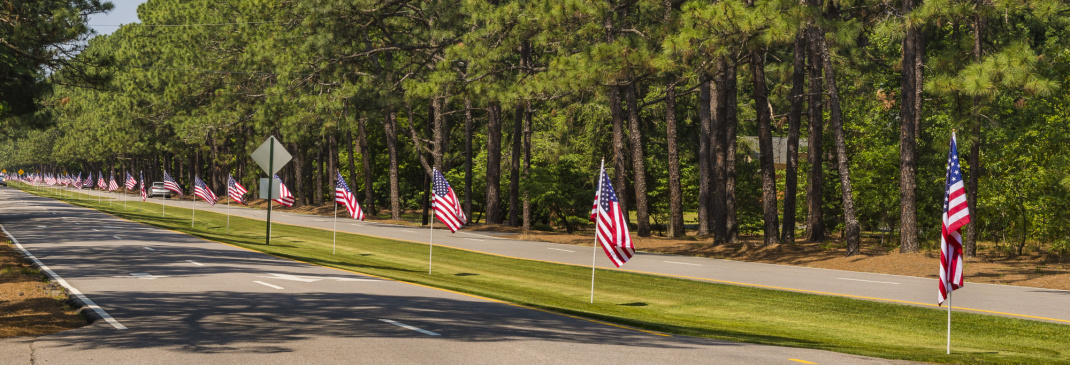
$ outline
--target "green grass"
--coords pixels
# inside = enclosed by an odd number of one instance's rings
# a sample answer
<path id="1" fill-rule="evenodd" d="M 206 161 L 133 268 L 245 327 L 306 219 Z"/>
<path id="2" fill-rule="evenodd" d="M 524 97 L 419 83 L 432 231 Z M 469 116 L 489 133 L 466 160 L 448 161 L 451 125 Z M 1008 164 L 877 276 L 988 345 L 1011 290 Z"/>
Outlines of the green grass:
<path id="1" fill-rule="evenodd" d="M 972 313 L 954 313 L 952 356 L 945 355 L 946 311 L 837 297 L 743 287 L 602 269 L 597 272 L 595 304 L 589 304 L 590 268 L 508 258 L 436 246 L 434 273 L 427 275 L 427 245 L 342 233 L 338 234 L 338 255 L 331 255 L 331 231 L 275 224 L 271 246 L 263 245 L 264 225 L 263 221 L 231 217 L 230 235 L 224 233 L 225 215 L 198 211 L 196 228 L 190 229 L 190 209 L 167 207 L 167 218 L 160 217 L 160 205 L 130 202 L 130 208 L 124 211 L 121 204 L 97 204 L 97 199 L 77 194 L 69 202 L 107 212 L 128 219 L 282 257 L 483 296 L 544 309 L 668 333 L 764 344 L 809 348 L 893 359 L 948 363 L 1028 363 L 1037 364 L 1070 363 L 1070 326 Z M 33 190 L 35 194 L 56 197 L 48 191 Z"/>

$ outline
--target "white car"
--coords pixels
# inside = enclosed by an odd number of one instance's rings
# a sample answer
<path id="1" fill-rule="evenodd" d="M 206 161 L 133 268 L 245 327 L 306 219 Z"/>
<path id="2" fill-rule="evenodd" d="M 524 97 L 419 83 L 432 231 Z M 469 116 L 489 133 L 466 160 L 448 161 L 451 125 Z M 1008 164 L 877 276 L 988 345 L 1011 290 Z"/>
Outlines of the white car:
<path id="1" fill-rule="evenodd" d="M 147 192 L 148 197 L 163 196 L 161 197 L 170 198 L 173 194 L 173 192 L 164 188 L 164 182 L 153 182 L 151 186 Z"/>

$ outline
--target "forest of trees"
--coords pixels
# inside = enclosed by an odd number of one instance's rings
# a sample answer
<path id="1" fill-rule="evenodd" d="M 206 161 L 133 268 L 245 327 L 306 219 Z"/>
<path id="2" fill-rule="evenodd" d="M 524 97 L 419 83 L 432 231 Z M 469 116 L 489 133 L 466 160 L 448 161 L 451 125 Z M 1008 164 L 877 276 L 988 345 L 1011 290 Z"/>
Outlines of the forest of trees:
<path id="1" fill-rule="evenodd" d="M 1019 248 L 1029 241 L 1070 243 L 1070 93 L 1070 6 L 1059 0 L 535 0 L 304 0 L 151 0 L 137 8 L 141 23 L 125 25 L 110 35 L 89 38 L 84 16 L 110 7 L 95 1 L 67 0 L 53 10 L 22 0 L 5 10 L 0 45 L 0 167 L 57 173 L 141 171 L 157 182 L 165 169 L 186 185 L 197 175 L 221 192 L 230 173 L 249 186 L 262 174 L 247 155 L 270 135 L 278 136 L 295 158 L 280 174 L 302 205 L 330 204 L 336 169 L 343 173 L 367 213 L 393 219 L 421 209 L 426 220 L 430 170 L 437 166 L 451 181 L 470 220 L 533 229 L 586 229 L 598 165 L 603 158 L 637 235 L 708 235 L 716 245 L 759 234 L 766 244 L 842 239 L 849 255 L 859 253 L 861 232 L 883 232 L 899 242 L 899 250 L 910 253 L 938 241 L 948 142 L 957 131 L 973 219 L 964 245 L 971 256 L 980 240 Z M 30 23 L 55 39 L 17 44 Z M 774 160 L 774 140 L 786 143 L 782 167 Z"/>

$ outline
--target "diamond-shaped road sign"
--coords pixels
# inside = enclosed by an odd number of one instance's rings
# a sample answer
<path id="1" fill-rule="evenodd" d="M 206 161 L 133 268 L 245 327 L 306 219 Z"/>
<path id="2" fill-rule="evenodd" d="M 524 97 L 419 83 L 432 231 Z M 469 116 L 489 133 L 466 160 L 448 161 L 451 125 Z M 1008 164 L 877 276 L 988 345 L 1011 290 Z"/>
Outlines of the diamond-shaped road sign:
<path id="1" fill-rule="evenodd" d="M 274 136 L 271 136 L 249 156 L 270 176 L 276 173 L 293 158 L 278 141 Z M 268 171 L 272 169 L 275 171 Z"/>

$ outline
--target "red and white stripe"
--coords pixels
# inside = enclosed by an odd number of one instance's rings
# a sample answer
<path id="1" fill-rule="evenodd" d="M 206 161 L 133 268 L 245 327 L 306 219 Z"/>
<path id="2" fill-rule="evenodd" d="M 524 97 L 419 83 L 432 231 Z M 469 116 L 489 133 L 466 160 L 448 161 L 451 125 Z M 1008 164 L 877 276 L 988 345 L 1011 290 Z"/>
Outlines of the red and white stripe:
<path id="1" fill-rule="evenodd" d="M 614 192 L 608 176 L 602 167 L 599 190 L 596 196 L 595 208 L 596 212 L 596 239 L 615 266 L 620 267 L 634 256 L 634 246 L 631 239 L 625 217 Z"/>
<path id="2" fill-rule="evenodd" d="M 280 204 L 288 207 L 292 207 L 295 203 L 295 198 L 290 192 L 285 185 L 277 175 L 274 177 L 280 181 L 280 191 L 279 198 L 273 200 Z"/>
<path id="3" fill-rule="evenodd" d="M 227 194 L 230 199 L 239 203 L 244 204 L 244 195 L 248 191 L 230 175 L 228 183 L 228 189 Z"/>
<path id="4" fill-rule="evenodd" d="M 433 183 L 432 190 L 433 196 L 432 201 L 436 218 L 450 229 L 454 233 L 466 223 L 466 216 L 453 189 L 449 186 L 448 182 L 442 174 L 437 169 L 433 169 Z"/>
<path id="5" fill-rule="evenodd" d="M 971 221 L 966 195 L 960 168 L 955 138 L 953 133 L 948 162 L 948 169 L 944 205 L 944 211 L 942 215 L 940 270 L 939 301 L 941 305 L 947 299 L 950 292 L 964 286 L 963 272 L 962 239 L 960 229 Z"/>

